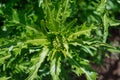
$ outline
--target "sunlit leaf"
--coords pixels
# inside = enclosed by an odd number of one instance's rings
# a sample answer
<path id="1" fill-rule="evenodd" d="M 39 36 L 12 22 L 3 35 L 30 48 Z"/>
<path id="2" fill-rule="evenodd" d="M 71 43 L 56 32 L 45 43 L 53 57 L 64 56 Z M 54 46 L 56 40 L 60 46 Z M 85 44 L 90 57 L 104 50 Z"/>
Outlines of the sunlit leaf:
<path id="1" fill-rule="evenodd" d="M 31 71 L 29 76 L 28 76 L 26 80 L 32 80 L 37 77 L 37 73 L 42 63 L 45 59 L 47 55 L 49 50 L 47 49 L 49 48 L 44 47 L 42 51 L 42 53 L 41 51 L 38 59 L 38 62 L 34 65 L 31 67 L 30 71 Z"/>
<path id="2" fill-rule="evenodd" d="M 39 6 L 40 7 L 43 2 L 43 0 L 38 0 Z"/>
<path id="3" fill-rule="evenodd" d="M 51 61 L 51 65 L 50 72 L 52 76 L 52 79 L 55 80 L 60 80 L 59 76 L 61 71 L 60 66 L 61 68 L 61 62 L 60 64 L 61 58 L 61 57 L 56 55 L 56 57 Z M 58 52 L 58 54 L 59 54 L 59 53 Z"/>
<path id="4" fill-rule="evenodd" d="M 0 80 L 9 80 L 11 78 L 9 77 L 0 77 Z"/>
<path id="5" fill-rule="evenodd" d="M 108 35 L 109 22 L 107 15 L 106 13 L 103 17 L 103 19 L 104 31 L 103 42 L 106 42 Z"/>
<path id="6" fill-rule="evenodd" d="M 19 19 L 17 11 L 14 9 L 13 10 L 13 15 L 12 13 L 13 22 L 18 23 L 19 23 Z"/>

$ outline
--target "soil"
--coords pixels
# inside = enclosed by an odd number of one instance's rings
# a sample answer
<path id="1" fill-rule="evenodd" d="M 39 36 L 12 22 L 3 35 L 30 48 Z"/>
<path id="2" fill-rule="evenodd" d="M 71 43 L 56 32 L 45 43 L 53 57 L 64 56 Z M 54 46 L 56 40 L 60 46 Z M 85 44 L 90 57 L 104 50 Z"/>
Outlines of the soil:
<path id="1" fill-rule="evenodd" d="M 102 65 L 92 64 L 93 69 L 98 73 L 98 79 L 96 80 L 120 80 L 120 53 L 108 53 L 109 55 L 109 57 L 105 57 L 103 60 L 103 64 Z M 113 46 L 119 47 L 120 49 L 120 26 L 117 28 L 111 28 L 109 32 L 111 35 L 109 35 L 108 42 L 111 42 Z M 80 77 L 78 77 L 74 75 L 74 79 L 72 80 L 87 80 L 85 77 L 85 75 L 83 75 Z"/>
<path id="2" fill-rule="evenodd" d="M 103 60 L 103 64 L 102 65 L 92 64 L 91 64 L 93 68 L 98 74 L 98 79 L 96 80 L 120 80 L 120 53 L 112 53 L 108 52 L 109 56 L 110 57 L 105 57 Z M 108 40 L 108 42 L 112 43 L 112 45 L 120 48 L 120 26 L 117 28 L 111 28 L 109 32 L 111 35 L 109 35 Z M 79 77 L 77 77 L 77 76 L 73 74 L 71 75 L 75 77 L 71 80 L 88 80 L 86 79 L 84 74 Z"/>
<path id="3" fill-rule="evenodd" d="M 96 80 L 120 80 L 120 53 L 110 53 L 110 57 L 108 58 L 104 58 L 103 61 L 104 61 L 103 65 L 100 66 L 95 64 L 94 66 L 93 64 L 93 67 L 97 72 L 99 75 L 98 79 Z M 110 31 L 111 35 L 110 35 L 108 40 L 111 41 L 113 46 L 120 47 L 120 25 L 119 28 L 111 28 Z"/>
<path id="4" fill-rule="evenodd" d="M 92 67 L 96 70 L 99 75 L 98 79 L 96 80 L 120 80 L 120 55 L 118 60 L 118 58 L 116 58 L 116 55 L 111 54 L 110 58 L 105 58 L 104 60 L 104 64 L 102 66 L 96 65 L 95 65 Z"/>

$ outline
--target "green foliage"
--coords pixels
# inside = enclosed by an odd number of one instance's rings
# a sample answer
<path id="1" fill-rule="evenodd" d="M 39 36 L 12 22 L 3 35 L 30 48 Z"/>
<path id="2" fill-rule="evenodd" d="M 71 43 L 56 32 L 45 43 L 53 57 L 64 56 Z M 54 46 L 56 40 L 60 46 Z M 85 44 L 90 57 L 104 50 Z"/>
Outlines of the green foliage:
<path id="1" fill-rule="evenodd" d="M 120 23 L 120 21 L 115 19 L 114 13 L 118 9 L 119 3 L 113 0 L 109 1 L 105 0 L 97 0 L 93 1 L 83 0 L 40 0 L 36 1 L 32 0 L 2 0 L 0 3 L 0 45 L 0 80 L 72 80 L 74 76 L 68 76 L 72 72 L 81 77 L 82 73 L 86 75 L 87 80 L 96 80 L 97 74 L 91 67 L 90 63 L 101 63 L 102 57 L 106 55 L 105 51 L 109 51 L 120 52 L 117 48 L 113 47 L 107 43 L 107 38 L 109 34 L 108 31 L 110 26 L 118 26 Z"/>

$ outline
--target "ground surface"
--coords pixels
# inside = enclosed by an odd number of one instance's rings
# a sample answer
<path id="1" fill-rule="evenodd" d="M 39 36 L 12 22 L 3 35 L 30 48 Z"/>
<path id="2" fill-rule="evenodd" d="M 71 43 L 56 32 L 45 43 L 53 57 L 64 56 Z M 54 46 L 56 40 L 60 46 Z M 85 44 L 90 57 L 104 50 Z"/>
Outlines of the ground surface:
<path id="1" fill-rule="evenodd" d="M 98 79 L 96 80 L 120 80 L 120 53 L 108 53 L 109 55 L 110 56 L 103 59 L 103 64 L 102 65 L 92 64 L 93 69 L 98 73 Z M 120 47 L 120 26 L 117 28 L 111 28 L 110 31 L 109 31 L 111 35 L 109 35 L 108 41 L 112 43 L 113 46 Z M 83 74 L 82 76 L 78 78 L 76 75 L 71 75 L 75 77 L 74 78 L 73 80 L 86 80 L 85 76 Z"/>
<path id="2" fill-rule="evenodd" d="M 94 65 L 93 68 L 98 72 L 99 76 L 98 80 L 120 80 L 120 53 L 110 53 L 109 55 L 111 56 L 109 58 L 105 58 L 104 61 L 103 65 L 99 66 L 100 65 Z M 110 31 L 111 35 L 110 35 L 109 39 L 112 43 L 113 47 L 114 46 L 120 47 L 120 26 L 116 29 L 117 28 L 113 29 L 115 28 L 110 29 Z"/>

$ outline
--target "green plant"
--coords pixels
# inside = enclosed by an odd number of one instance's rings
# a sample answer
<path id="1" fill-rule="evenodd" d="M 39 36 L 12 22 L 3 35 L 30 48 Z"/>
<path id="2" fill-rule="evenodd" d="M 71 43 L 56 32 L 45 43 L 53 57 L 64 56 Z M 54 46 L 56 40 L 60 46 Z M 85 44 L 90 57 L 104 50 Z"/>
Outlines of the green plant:
<path id="1" fill-rule="evenodd" d="M 106 10 L 106 6 L 107 0 L 95 1 L 88 1 L 89 6 L 85 10 L 84 6 L 87 6 L 87 2 L 83 0 L 79 3 L 76 2 L 79 0 L 43 0 L 33 1 L 27 0 L 23 1 L 19 0 L 15 0 L 11 1 L 6 1 L 5 6 L 1 7 L 0 10 L 0 17 L 3 18 L 4 23 L 1 28 L 1 32 L 0 33 L 3 34 L 0 38 L 0 45 L 1 43 L 0 50 L 0 74 L 1 80 L 8 80 L 6 79 L 15 80 L 47 80 L 51 79 L 56 80 L 68 80 L 73 79 L 72 76 L 68 76 L 71 74 L 75 74 L 79 77 L 82 73 L 86 75 L 87 80 L 96 80 L 97 76 L 97 73 L 91 68 L 90 63 L 101 63 L 102 59 L 102 58 L 105 54 L 106 53 L 102 53 L 107 50 L 120 52 L 120 51 L 106 43 L 108 35 L 108 31 L 109 25 L 110 25 L 114 24 L 111 22 L 117 23 L 119 26 L 119 22 L 114 21 L 109 18 L 109 14 Z M 80 17 L 76 14 L 82 14 L 80 18 L 83 18 L 83 20 L 78 18 Z M 79 6 L 83 13 L 78 13 L 79 11 Z M 88 10 L 89 13 L 87 15 L 85 14 Z M 27 5 L 22 5 L 25 4 Z"/>

